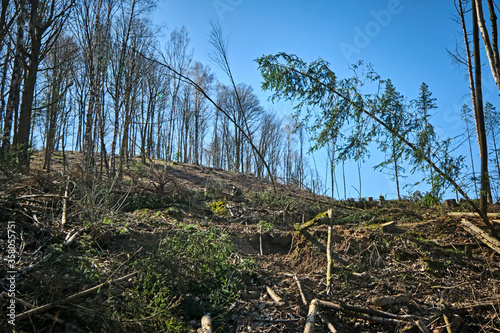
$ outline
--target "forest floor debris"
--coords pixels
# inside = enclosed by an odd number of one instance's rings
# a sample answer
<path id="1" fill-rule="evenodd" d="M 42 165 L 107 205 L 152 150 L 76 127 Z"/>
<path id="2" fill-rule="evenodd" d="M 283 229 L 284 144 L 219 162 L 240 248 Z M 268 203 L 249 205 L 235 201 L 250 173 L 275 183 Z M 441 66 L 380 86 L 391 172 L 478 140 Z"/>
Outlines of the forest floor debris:
<path id="1" fill-rule="evenodd" d="M 461 224 L 462 217 L 441 206 L 429 207 L 414 201 L 355 202 L 355 209 L 340 201 L 327 205 L 329 199 L 280 184 L 275 194 L 269 184 L 252 176 L 197 166 L 179 164 L 161 165 L 163 186 L 150 166 L 139 166 L 126 171 L 126 178 L 109 194 L 103 186 L 95 184 L 80 192 L 83 185 L 77 174 L 70 175 L 71 187 L 58 166 L 56 152 L 56 171 L 48 174 L 36 166 L 29 177 L 16 176 L 0 186 L 0 214 L 3 221 L 12 220 L 16 223 L 18 257 L 16 263 L 16 312 L 30 320 L 17 321 L 17 332 L 193 332 L 203 329 L 201 320 L 215 332 L 384 332 L 492 332 L 500 331 L 500 256 Z M 294 228 L 306 221 L 323 221 L 319 215 L 331 208 L 335 221 L 331 233 L 332 261 L 330 286 L 326 286 L 328 224 L 312 223 L 305 230 L 308 238 Z M 0 234 L 0 252 L 5 263 L 8 247 L 5 230 Z M 8 289 L 6 264 L 0 267 L 0 283 L 4 292 Z M 3 292 L 0 302 L 4 313 L 10 298 Z M 483 228 L 476 216 L 466 216 L 470 224 Z M 29 315 L 30 311 L 50 306 L 50 311 Z M 393 221 L 396 227 L 388 231 L 380 226 Z M 8 328 L 7 316 L 0 318 L 1 329 Z M 128 278 L 111 284 L 105 283 L 121 276 Z M 454 212 L 467 211 L 467 206 L 459 206 Z M 492 206 L 492 212 L 499 212 L 499 206 Z M 70 296 L 89 291 L 77 298 Z"/>

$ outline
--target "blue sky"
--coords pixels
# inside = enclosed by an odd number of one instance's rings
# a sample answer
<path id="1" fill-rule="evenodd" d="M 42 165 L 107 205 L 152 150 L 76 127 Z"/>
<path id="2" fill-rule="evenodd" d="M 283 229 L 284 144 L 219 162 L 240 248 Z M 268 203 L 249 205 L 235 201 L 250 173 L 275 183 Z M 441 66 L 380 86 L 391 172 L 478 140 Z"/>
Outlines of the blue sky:
<path id="1" fill-rule="evenodd" d="M 330 62 L 331 68 L 340 76 L 349 75 L 348 65 L 358 60 L 370 62 L 382 78 L 390 78 L 400 93 L 410 99 L 417 98 L 420 83 L 426 82 L 437 101 L 438 108 L 432 120 L 441 136 L 455 136 L 464 130 L 459 110 L 464 103 L 471 104 L 465 69 L 458 69 L 445 49 L 454 50 L 456 43 L 463 44 L 460 25 L 453 20 L 456 13 L 453 0 L 351 0 L 347 1 L 333 0 L 207 0 L 161 0 L 155 12 L 155 24 L 165 25 L 164 33 L 167 37 L 174 28 L 185 26 L 189 33 L 195 59 L 209 65 L 216 74 L 219 81 L 226 82 L 226 78 L 209 60 L 210 45 L 207 40 L 210 30 L 210 20 L 219 21 L 225 34 L 230 37 L 229 58 L 236 82 L 245 82 L 253 86 L 263 106 L 284 115 L 292 112 L 292 105 L 284 103 L 272 104 L 267 101 L 269 94 L 260 90 L 261 78 L 254 60 L 259 56 L 281 52 L 293 53 L 309 62 L 320 57 Z M 362 196 L 377 196 L 381 193 L 391 198 L 395 197 L 396 191 L 390 177 L 372 169 L 380 160 L 381 156 L 373 154 L 363 167 L 363 181 Z M 484 99 L 499 107 L 498 98 L 485 57 L 483 57 L 484 69 Z M 357 172 L 351 172 L 348 176 L 348 197 L 358 197 L 352 186 L 357 186 Z M 325 175 L 324 154 L 320 153 L 315 158 L 320 174 Z M 353 166 L 347 169 L 354 171 Z"/>

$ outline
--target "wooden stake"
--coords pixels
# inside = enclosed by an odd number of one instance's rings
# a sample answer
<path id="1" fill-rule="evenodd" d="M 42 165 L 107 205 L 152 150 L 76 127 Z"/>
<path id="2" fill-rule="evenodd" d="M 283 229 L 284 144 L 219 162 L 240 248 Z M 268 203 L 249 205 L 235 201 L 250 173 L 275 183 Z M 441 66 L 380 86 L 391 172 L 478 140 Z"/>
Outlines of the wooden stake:
<path id="1" fill-rule="evenodd" d="M 331 271 L 332 267 L 331 248 L 332 228 L 331 222 L 328 227 L 327 249 L 327 269 L 326 284 L 328 292 L 329 292 L 331 284 Z"/>
<path id="2" fill-rule="evenodd" d="M 64 227 L 65 223 L 66 225 L 67 217 L 67 210 L 68 192 L 68 187 L 69 181 L 67 180 L 66 182 L 65 191 L 63 199 L 62 215 L 61 220 L 61 226 Z"/>
<path id="3" fill-rule="evenodd" d="M 261 224 L 259 231 L 259 241 L 260 251 L 260 255 L 263 256 L 262 238 L 262 226 Z"/>

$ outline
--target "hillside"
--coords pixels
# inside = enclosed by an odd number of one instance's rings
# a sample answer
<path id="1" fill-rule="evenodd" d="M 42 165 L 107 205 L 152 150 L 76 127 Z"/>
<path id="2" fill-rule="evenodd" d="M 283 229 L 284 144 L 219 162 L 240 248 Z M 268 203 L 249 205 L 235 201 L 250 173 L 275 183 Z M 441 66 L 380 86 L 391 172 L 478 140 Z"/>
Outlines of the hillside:
<path id="1" fill-rule="evenodd" d="M 300 189 L 259 180 L 254 176 L 199 166 L 151 161 L 143 165 L 139 158 L 131 160 L 122 180 L 114 183 L 104 178 L 82 179 L 79 154 L 69 152 L 66 157 L 67 169 L 63 168 L 63 155 L 56 152 L 50 173 L 41 168 L 41 155 L 33 156 L 31 175 L 3 174 L 0 186 L 0 215 L 5 227 L 1 230 L 0 253 L 5 264 L 0 269 L 0 281 L 3 291 L 1 302 L 4 312 L 0 324 L 1 331 L 13 331 L 9 321 L 12 280 L 15 287 L 16 332 L 194 332 L 200 328 L 202 317 L 209 312 L 215 332 L 304 332 L 315 310 L 314 332 L 447 332 L 495 332 L 500 330 L 499 306 L 500 270 L 499 255 L 469 234 L 461 225 L 461 217 L 447 215 L 449 211 L 440 205 L 429 207 L 414 201 L 351 202 L 333 201 Z M 328 219 L 323 213 L 330 209 L 332 218 L 331 251 L 332 255 L 331 286 L 326 285 Z M 311 220 L 316 222 L 302 232 L 295 231 L 298 225 Z M 12 243 L 16 249 L 14 266 L 8 260 Z M 381 228 L 381 224 L 395 220 L 396 228 Z M 468 216 L 470 221 L 481 227 L 480 221 Z M 466 204 L 454 210 L 467 211 Z"/>

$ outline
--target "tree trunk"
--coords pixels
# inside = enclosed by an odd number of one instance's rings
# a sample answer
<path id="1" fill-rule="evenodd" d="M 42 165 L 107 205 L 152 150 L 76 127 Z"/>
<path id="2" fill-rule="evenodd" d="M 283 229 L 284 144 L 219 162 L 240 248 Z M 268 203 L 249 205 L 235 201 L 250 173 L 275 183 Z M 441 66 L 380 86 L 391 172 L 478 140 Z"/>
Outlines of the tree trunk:
<path id="1" fill-rule="evenodd" d="M 51 159 L 55 144 L 55 135 L 57 123 L 57 107 L 55 103 L 59 97 L 59 83 L 57 78 L 59 75 L 55 70 L 52 79 L 52 89 L 51 93 L 49 97 L 49 101 L 51 104 L 47 109 L 48 128 L 47 129 L 45 151 L 45 158 L 43 168 L 49 172 L 51 165 Z M 57 66 L 57 59 L 54 60 L 54 65 Z"/>
<path id="2" fill-rule="evenodd" d="M 500 165 L 499 154 L 499 150 L 497 147 L 496 139 L 494 130 L 493 125 L 494 124 L 491 124 L 492 138 L 492 140 L 494 148 L 495 160 L 498 174 L 499 180 L 500 182 Z M 497 196 L 497 201 L 498 199 L 498 194 Z"/>
<path id="3" fill-rule="evenodd" d="M 480 46 L 479 43 L 479 32 L 478 17 L 476 11 L 477 5 L 481 0 L 473 0 L 472 14 L 473 16 L 473 35 L 474 57 L 475 84 L 476 100 L 475 117 L 479 136 L 478 139 L 480 149 L 481 169 L 480 200 L 480 209 L 485 215 L 487 212 L 487 203 L 489 186 L 488 167 L 488 156 L 486 136 L 483 107 L 481 77 Z"/>
<path id="4" fill-rule="evenodd" d="M 0 86 L 0 96 L 4 96 L 5 94 L 5 89 L 7 77 L 7 71 L 9 66 L 4 65 L 3 68 L 1 81 Z M 4 111 L 6 106 L 5 99 L 1 97 L 0 102 L 0 114 L 4 116 Z M 11 54 L 11 44 L 12 43 L 8 42 L 7 50 L 7 54 Z M 3 124 L 3 119 L 0 118 L 0 120 Z M 10 59 L 6 58 L 6 62 Z M 0 133 L 2 133 L 1 129 L 0 128 Z"/>
<path id="5" fill-rule="evenodd" d="M 470 131 L 468 123 L 469 124 L 468 120 L 465 120 L 466 124 L 466 128 L 468 139 L 469 149 L 471 160 L 472 172 L 474 180 L 474 184 L 476 196 L 478 196 L 477 183 L 475 179 L 475 171 L 473 155 Z"/>
<path id="6" fill-rule="evenodd" d="M 131 102 L 132 101 L 128 100 L 125 105 L 125 117 L 123 127 L 123 133 L 120 150 L 119 154 L 119 158 L 118 177 L 120 180 L 123 176 L 123 168 L 125 159 L 129 157 L 125 155 L 129 154 L 128 153 L 128 140 L 129 136 L 130 114 L 130 106 Z"/>
<path id="7" fill-rule="evenodd" d="M 492 25 L 492 29 L 494 42 L 496 49 L 492 47 L 486 26 L 482 6 L 482 0 L 474 0 L 473 9 L 473 13 L 474 17 L 473 20 L 473 24 L 477 26 L 481 33 L 490 67 L 493 77 L 500 92 L 500 72 L 498 60 L 499 58 L 498 53 L 496 23 L 496 16 L 494 11 L 493 4 L 490 4 L 491 0 L 487 1 L 490 7 L 490 16 Z"/>
<path id="8" fill-rule="evenodd" d="M 98 84 L 97 79 L 99 64 L 97 64 L 97 54 L 99 46 L 99 40 L 102 26 L 101 17 L 102 0 L 98 0 L 94 11 L 95 13 L 94 22 L 92 22 L 94 35 L 88 37 L 87 43 L 89 48 L 86 54 L 89 78 L 90 80 L 88 89 L 89 97 L 85 122 L 85 126 L 83 138 L 83 170 L 86 175 L 90 175 L 90 172 L 94 165 L 94 141 L 95 137 L 93 133 L 97 99 L 97 95 L 100 90 Z"/>
<path id="9" fill-rule="evenodd" d="M 498 71 L 500 64 L 500 56 L 498 46 L 498 36 L 497 21 L 497 17 L 495 13 L 495 6 L 496 6 L 493 2 L 493 0 L 488 0 L 488 6 L 490 15 L 490 19 L 492 30 L 492 50 L 494 58 L 494 63 Z"/>
<path id="10" fill-rule="evenodd" d="M 43 30 L 38 30 L 37 26 L 41 23 L 38 20 L 38 0 L 32 0 L 31 4 L 30 25 L 29 32 L 31 39 L 31 47 L 26 75 L 23 87 L 23 91 L 19 119 L 18 131 L 14 136 L 13 144 L 17 146 L 20 150 L 18 154 L 18 160 L 20 165 L 24 172 L 29 171 L 30 163 L 29 155 L 30 141 L 31 117 L 32 108 L 39 64 L 40 60 L 40 52 L 42 45 L 42 36 Z"/>
<path id="11" fill-rule="evenodd" d="M 397 193 L 398 200 L 402 200 L 401 199 L 400 191 L 399 178 L 398 161 L 396 147 L 396 138 L 393 136 L 392 135 L 392 140 L 394 164 L 395 178 L 396 183 Z"/>
<path id="12" fill-rule="evenodd" d="M 1 152 L 6 153 L 10 151 L 11 146 L 11 142 L 12 118 L 15 111 L 16 113 L 19 106 L 20 89 L 22 78 L 22 74 L 23 70 L 22 67 L 24 47 L 23 48 L 24 38 L 24 29 L 27 11 L 27 0 L 20 0 L 20 9 L 21 11 L 18 17 L 17 24 L 16 43 L 14 59 L 8 99 L 7 101 L 2 138 Z"/>
<path id="13" fill-rule="evenodd" d="M 461 19 L 462 31 L 464 39 L 464 43 L 466 54 L 467 68 L 470 86 L 471 100 L 473 111 L 475 123 L 476 134 L 479 142 L 479 135 L 478 124 L 476 116 L 476 105 L 477 107 L 476 99 L 476 95 L 474 79 L 472 59 L 469 42 L 467 29 L 465 22 L 465 15 L 463 7 L 462 0 L 458 0 L 460 19 Z M 474 180 L 474 185 L 476 189 L 476 197 L 477 195 L 477 184 Z M 472 147 L 471 150 L 471 162 L 473 166 L 472 155 Z M 473 167 L 473 174 L 475 178 L 474 166 Z"/>

